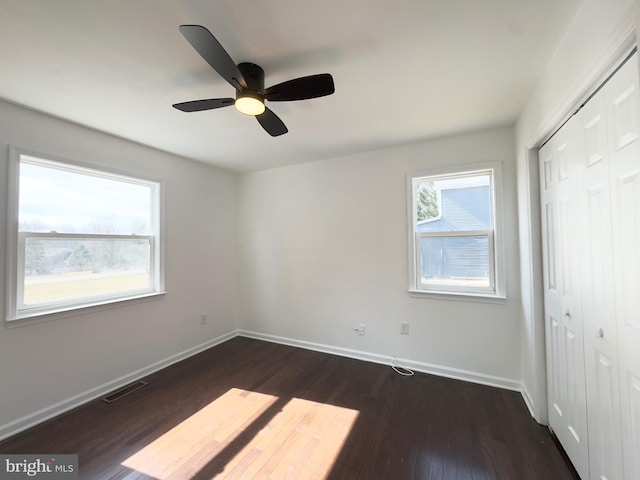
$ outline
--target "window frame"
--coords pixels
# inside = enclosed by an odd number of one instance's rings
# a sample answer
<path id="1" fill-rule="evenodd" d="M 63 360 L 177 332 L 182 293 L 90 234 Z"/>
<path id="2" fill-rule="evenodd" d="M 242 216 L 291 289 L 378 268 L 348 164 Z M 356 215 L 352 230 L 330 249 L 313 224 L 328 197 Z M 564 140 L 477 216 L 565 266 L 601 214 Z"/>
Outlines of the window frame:
<path id="1" fill-rule="evenodd" d="M 93 311 L 116 307 L 148 300 L 165 294 L 164 284 L 163 199 L 164 186 L 162 181 L 102 166 L 10 146 L 7 182 L 8 182 L 6 304 L 5 324 L 8 328 L 88 313 Z M 41 232 L 19 232 L 20 167 L 23 162 L 111 180 L 146 186 L 150 188 L 151 198 L 151 233 L 147 235 L 127 234 L 110 234 Z M 150 283 L 148 288 L 127 290 L 110 294 L 100 294 L 81 298 L 54 301 L 28 306 L 23 305 L 25 265 L 25 243 L 28 238 L 74 239 L 99 240 L 149 240 L 150 256 L 149 275 Z"/>
<path id="2" fill-rule="evenodd" d="M 463 165 L 453 167 L 418 171 L 407 174 L 407 212 L 409 287 L 408 291 L 411 296 L 430 298 L 498 302 L 506 300 L 505 289 L 502 232 L 502 220 L 501 203 L 502 193 L 501 162 L 489 162 L 481 164 Z M 490 203 L 492 223 L 492 230 L 451 230 L 439 232 L 419 232 L 415 229 L 417 222 L 417 211 L 416 184 L 420 181 L 433 181 L 483 175 L 490 174 Z M 422 282 L 419 272 L 423 255 L 420 246 L 420 240 L 424 238 L 447 237 L 470 237 L 473 236 L 486 236 L 488 240 L 489 266 L 489 287 L 456 286 L 452 285 L 447 286 L 437 282 Z"/>

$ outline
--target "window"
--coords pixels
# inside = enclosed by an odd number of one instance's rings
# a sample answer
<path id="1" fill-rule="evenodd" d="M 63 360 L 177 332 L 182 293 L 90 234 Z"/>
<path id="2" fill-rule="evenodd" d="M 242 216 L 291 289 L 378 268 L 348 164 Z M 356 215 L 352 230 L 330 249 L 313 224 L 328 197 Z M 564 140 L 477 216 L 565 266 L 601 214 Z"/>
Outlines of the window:
<path id="1" fill-rule="evenodd" d="M 13 150 L 9 213 L 10 223 L 8 321 L 151 295 L 161 292 L 162 284 L 159 225 L 160 184 L 154 182 L 47 159 Z"/>
<path id="2" fill-rule="evenodd" d="M 496 182 L 499 175 L 499 164 L 493 164 L 482 168 L 434 174 L 414 174 L 409 176 L 410 255 L 411 291 L 421 293 L 473 295 L 491 297 L 502 297 L 503 293 L 499 268 L 500 262 L 496 208 Z"/>

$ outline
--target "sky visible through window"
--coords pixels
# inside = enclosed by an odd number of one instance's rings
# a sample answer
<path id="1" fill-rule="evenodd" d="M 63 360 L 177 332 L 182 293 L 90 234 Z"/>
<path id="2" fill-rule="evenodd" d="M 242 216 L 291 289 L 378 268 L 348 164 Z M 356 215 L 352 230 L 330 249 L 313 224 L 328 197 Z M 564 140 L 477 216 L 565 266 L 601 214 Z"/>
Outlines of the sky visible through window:
<path id="1" fill-rule="evenodd" d="M 150 233 L 152 228 L 150 215 L 152 199 L 150 186 L 84 173 L 78 173 L 45 165 L 29 163 L 27 158 L 20 166 L 19 222 L 21 231 L 71 233 L 134 234 L 144 235 Z"/>

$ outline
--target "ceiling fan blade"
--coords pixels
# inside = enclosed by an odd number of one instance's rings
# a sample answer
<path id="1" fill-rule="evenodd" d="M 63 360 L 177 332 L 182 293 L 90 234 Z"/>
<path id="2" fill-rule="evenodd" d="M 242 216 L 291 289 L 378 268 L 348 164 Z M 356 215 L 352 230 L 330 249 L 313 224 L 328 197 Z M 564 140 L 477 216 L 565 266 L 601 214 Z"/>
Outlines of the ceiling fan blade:
<path id="1" fill-rule="evenodd" d="M 235 88 L 243 90 L 247 88 L 246 82 L 242 74 L 234 62 L 224 48 L 207 28 L 199 25 L 182 25 L 178 28 L 185 38 L 210 66 Z"/>
<path id="2" fill-rule="evenodd" d="M 287 128 L 280 118 L 272 111 L 266 107 L 264 113 L 256 116 L 256 118 L 265 131 L 274 137 L 277 136 L 282 135 L 288 132 Z"/>
<path id="3" fill-rule="evenodd" d="M 310 99 L 333 94 L 335 90 L 333 79 L 329 73 L 320 74 L 302 77 L 290 80 L 267 88 L 264 92 L 264 97 L 270 101 L 289 101 Z"/>
<path id="4" fill-rule="evenodd" d="M 192 112 L 208 110 L 234 105 L 235 101 L 233 98 L 219 98 L 215 99 L 209 99 L 190 101 L 174 104 L 173 107 L 181 111 L 186 112 Z"/>

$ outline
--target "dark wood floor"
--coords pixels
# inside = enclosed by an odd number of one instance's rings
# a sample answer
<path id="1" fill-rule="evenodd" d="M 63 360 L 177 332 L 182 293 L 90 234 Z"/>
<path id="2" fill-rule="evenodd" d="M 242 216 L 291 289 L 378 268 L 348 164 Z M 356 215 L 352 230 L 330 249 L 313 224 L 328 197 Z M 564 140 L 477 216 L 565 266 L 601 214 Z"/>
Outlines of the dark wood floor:
<path id="1" fill-rule="evenodd" d="M 338 480 L 427 479 L 459 480 L 500 479 L 562 480 L 576 479 L 545 427 L 538 425 L 530 416 L 519 393 L 423 374 L 403 378 L 388 367 L 239 337 L 145 378 L 149 385 L 110 404 L 97 400 L 0 443 L 0 453 L 79 453 L 80 478 L 89 479 L 288 478 L 297 479 L 326 478 Z"/>

